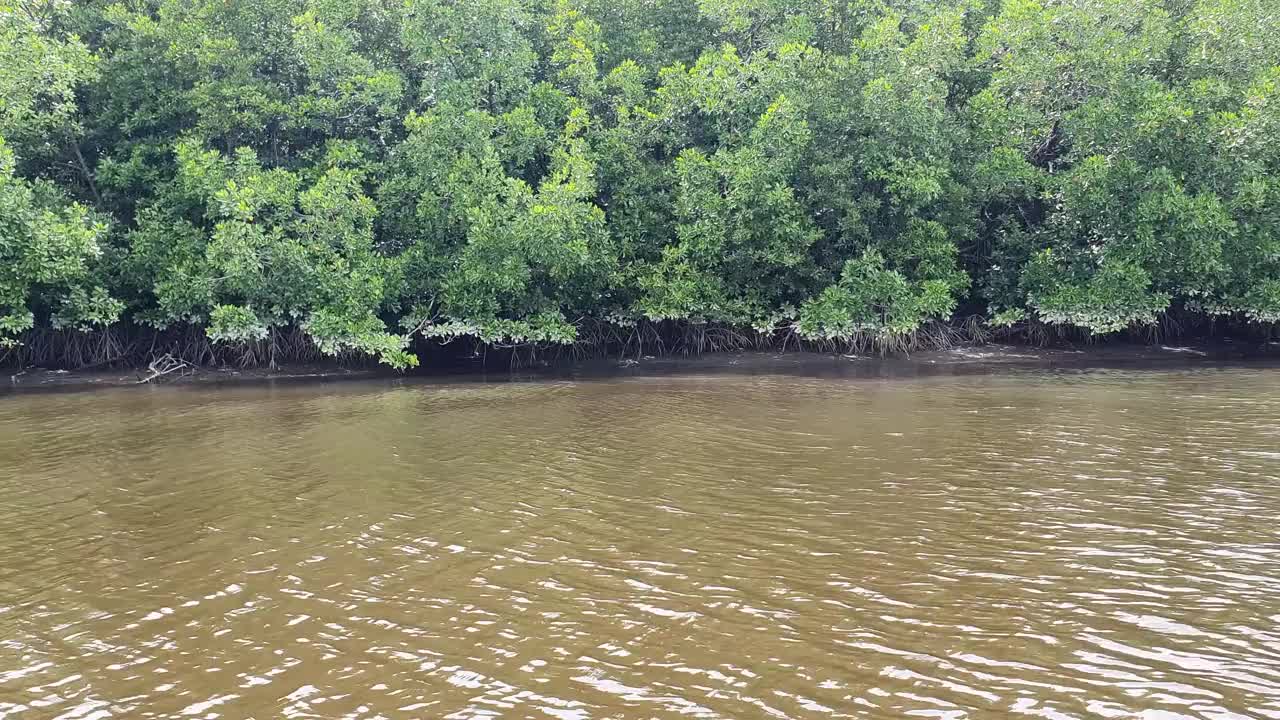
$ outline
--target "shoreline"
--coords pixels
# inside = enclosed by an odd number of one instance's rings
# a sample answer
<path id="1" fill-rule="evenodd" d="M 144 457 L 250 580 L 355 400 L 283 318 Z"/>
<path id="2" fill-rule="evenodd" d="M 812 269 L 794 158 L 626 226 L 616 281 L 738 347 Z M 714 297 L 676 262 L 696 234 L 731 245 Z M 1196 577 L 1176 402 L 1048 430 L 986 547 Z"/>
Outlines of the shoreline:
<path id="1" fill-rule="evenodd" d="M 384 367 L 348 368 L 326 364 L 284 365 L 275 370 L 264 368 L 195 368 L 191 373 L 148 383 L 140 382 L 146 371 L 135 369 L 75 371 L 28 368 L 21 371 L 10 369 L 0 376 L 0 396 L 44 392 L 81 392 L 107 388 L 216 387 L 343 382 L 362 380 L 456 381 L 490 382 L 611 379 L 620 377 L 689 374 L 776 374 L 839 378 L 887 379 L 942 375 L 977 375 L 1006 370 L 1035 369 L 1083 370 L 1137 368 L 1165 369 L 1212 365 L 1263 364 L 1280 361 L 1280 342 L 1260 346 L 1226 342 L 1203 345 L 1106 345 L 1066 347 L 1039 347 L 997 343 L 898 355 L 851 355 L 798 351 L 753 351 L 709 353 L 699 356 L 652 356 L 598 359 L 514 369 L 450 366 L 403 374 Z"/>
<path id="2" fill-rule="evenodd" d="M 0 395 L 47 392 L 80 392 L 111 388 L 202 387 L 237 386 L 278 383 L 318 383 L 387 377 L 395 377 L 394 373 L 375 368 L 363 369 L 351 369 L 321 364 L 282 366 L 276 370 L 265 368 L 193 368 L 192 372 L 150 382 L 140 381 L 148 374 L 143 369 L 131 369 L 77 371 L 28 368 L 21 371 L 11 370 L 0 376 Z"/>

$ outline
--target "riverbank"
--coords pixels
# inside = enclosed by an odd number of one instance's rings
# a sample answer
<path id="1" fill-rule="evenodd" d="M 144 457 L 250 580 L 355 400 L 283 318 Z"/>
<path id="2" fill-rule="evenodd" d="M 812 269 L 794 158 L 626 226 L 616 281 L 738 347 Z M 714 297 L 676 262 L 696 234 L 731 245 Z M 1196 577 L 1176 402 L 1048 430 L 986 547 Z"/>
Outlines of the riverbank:
<path id="1" fill-rule="evenodd" d="M 35 367 L 7 372 L 0 392 L 81 391 L 105 388 L 126 387 L 243 385 L 273 383 L 324 382 L 375 378 L 392 374 L 380 369 L 351 369 L 322 364 L 285 366 L 274 370 L 267 368 L 193 368 L 183 373 L 157 378 L 149 382 L 145 380 L 150 374 L 145 369 L 133 370 L 80 371 L 52 370 Z"/>
<path id="2" fill-rule="evenodd" d="M 1280 361 L 1280 342 L 1263 345 L 1225 342 L 1205 345 L 1103 345 L 1072 347 L 1040 347 L 1006 344 L 990 344 L 889 356 L 794 352 L 723 352 L 692 356 L 674 355 L 613 358 L 513 369 L 507 365 L 459 364 L 403 374 L 384 368 L 345 368 L 330 364 L 294 364 L 276 368 L 199 368 L 145 382 L 146 370 L 71 371 L 33 368 L 6 372 L 0 392 L 69 392 L 119 387 L 254 385 L 280 383 L 321 383 L 384 378 L 488 381 L 605 378 L 631 375 L 714 374 L 771 374 L 822 377 L 886 378 L 943 375 L 983 374 L 1008 369 L 1070 369 L 1179 366 L 1188 364 Z"/>

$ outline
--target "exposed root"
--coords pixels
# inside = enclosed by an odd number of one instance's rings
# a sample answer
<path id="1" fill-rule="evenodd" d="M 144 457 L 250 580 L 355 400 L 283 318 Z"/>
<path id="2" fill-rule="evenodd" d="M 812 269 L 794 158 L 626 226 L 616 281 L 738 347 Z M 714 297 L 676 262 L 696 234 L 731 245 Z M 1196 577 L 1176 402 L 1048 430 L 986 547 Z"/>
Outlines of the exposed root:
<path id="1" fill-rule="evenodd" d="M 203 327 L 186 325 L 162 330 L 124 324 L 93 331 L 38 329 L 25 333 L 16 346 L 6 349 L 0 356 L 0 364 L 22 367 L 39 367 L 74 370 L 86 370 L 107 367 L 144 367 L 153 359 L 167 355 L 195 367 L 269 367 L 275 370 L 280 363 L 307 363 L 334 361 L 343 366 L 360 366 L 370 364 L 372 359 L 360 353 L 350 352 L 341 354 L 335 358 L 324 355 L 300 327 L 273 328 L 265 339 L 242 344 L 216 344 L 210 341 Z"/>
<path id="2" fill-rule="evenodd" d="M 190 374 L 186 371 L 195 369 L 188 363 L 175 358 L 167 353 L 163 356 L 153 359 L 148 365 L 149 375 L 139 379 L 137 384 L 147 384 L 175 373 L 180 373 L 180 377 Z"/>
<path id="3" fill-rule="evenodd" d="M 990 343 L 995 340 L 1039 346 L 1054 344 L 1092 345 L 1116 338 L 1150 344 L 1173 342 L 1190 337 L 1228 337 L 1266 345 L 1280 336 L 1280 324 L 1259 322 L 1242 317 L 1216 316 L 1173 308 L 1148 325 L 1138 325 L 1113 336 L 1098 336 L 1080 328 L 1046 324 L 1032 317 L 1009 327 L 992 328 L 982 316 L 970 315 L 951 322 L 931 322 L 909 333 L 859 332 L 837 339 L 805 338 L 795 322 L 784 322 L 768 330 L 702 322 L 644 320 L 619 324 L 602 319 L 584 318 L 578 322 L 578 338 L 569 345 L 525 344 L 517 346 L 491 346 L 473 338 L 461 339 L 448 356 L 457 359 L 466 355 L 484 364 L 492 349 L 513 368 L 614 357 L 639 359 L 654 356 L 753 351 L 838 353 L 849 355 L 896 355 Z M 37 329 L 24 334 L 18 344 L 0 349 L 0 364 L 10 367 L 84 370 L 108 367 L 150 367 L 150 362 L 167 356 L 193 367 L 277 368 L 283 363 L 334 363 L 342 367 L 368 367 L 376 360 L 358 351 L 345 351 L 335 356 L 325 356 L 300 327 L 272 328 L 263 340 L 237 344 L 212 343 L 201 326 L 178 326 L 162 330 L 128 324 L 92 331 Z"/>

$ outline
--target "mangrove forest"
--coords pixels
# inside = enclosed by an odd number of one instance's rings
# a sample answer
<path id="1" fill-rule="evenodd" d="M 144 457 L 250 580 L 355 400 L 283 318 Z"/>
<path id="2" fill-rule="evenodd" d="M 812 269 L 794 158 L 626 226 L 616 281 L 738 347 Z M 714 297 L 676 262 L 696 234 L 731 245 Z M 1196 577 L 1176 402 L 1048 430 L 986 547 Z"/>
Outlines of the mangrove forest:
<path id="1" fill-rule="evenodd" d="M 423 343 L 566 348 L 719 347 L 743 345 L 892 349 L 1002 332 L 1027 338 L 1234 333 L 1273 339 L 1280 316 L 1280 6 L 1265 0 L 0 0 L 0 361 L 82 367 L 169 353 L 188 362 L 257 364 L 302 357 L 369 358 L 400 369 L 418 364 Z"/>

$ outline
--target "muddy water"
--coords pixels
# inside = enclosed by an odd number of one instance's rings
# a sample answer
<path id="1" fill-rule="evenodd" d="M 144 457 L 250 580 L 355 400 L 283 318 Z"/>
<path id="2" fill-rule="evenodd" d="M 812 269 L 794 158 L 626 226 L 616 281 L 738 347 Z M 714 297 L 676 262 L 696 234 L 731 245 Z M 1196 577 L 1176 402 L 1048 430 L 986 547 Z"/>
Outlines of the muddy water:
<path id="1" fill-rule="evenodd" d="M 136 391 L 0 398 L 0 718 L 906 718 L 1280 718 L 1280 370 L 1202 369 L 1177 371 L 1015 372 L 980 377 L 861 380 L 713 376 L 490 385 L 357 384 L 303 387 Z"/>

